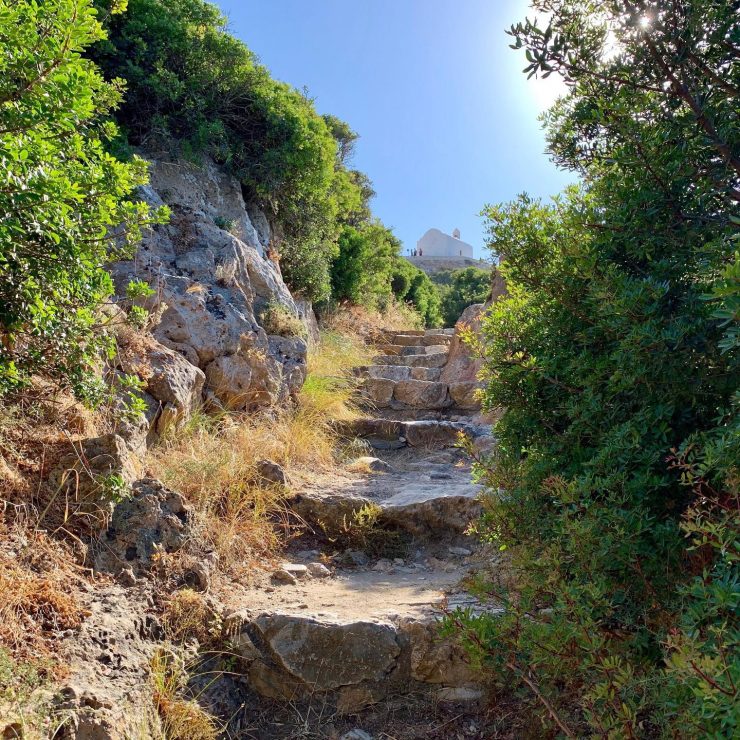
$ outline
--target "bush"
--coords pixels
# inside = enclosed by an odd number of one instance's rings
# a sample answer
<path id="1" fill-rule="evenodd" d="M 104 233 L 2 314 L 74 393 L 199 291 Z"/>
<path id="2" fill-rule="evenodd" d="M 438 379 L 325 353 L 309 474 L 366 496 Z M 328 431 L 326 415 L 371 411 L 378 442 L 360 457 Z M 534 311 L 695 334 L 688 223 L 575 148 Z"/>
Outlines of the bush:
<path id="1" fill-rule="evenodd" d="M 295 89 L 273 79 L 244 43 L 227 33 L 225 20 L 216 5 L 200 0 L 129 0 L 127 13 L 108 17 L 108 39 L 96 45 L 92 56 L 108 76 L 127 80 L 127 97 L 116 115 L 128 139 L 119 149 L 166 141 L 182 155 L 196 158 L 201 152 L 211 156 L 242 180 L 247 198 L 258 201 L 272 217 L 284 277 L 291 288 L 311 301 L 329 297 L 329 265 L 337 250 L 336 242 L 343 219 L 362 209 L 362 181 L 343 167 L 356 135 L 338 119 L 318 115 L 311 100 Z M 102 10 L 109 6 L 109 0 L 97 0 Z"/>
<path id="2" fill-rule="evenodd" d="M 441 301 L 441 311 L 445 326 L 453 327 L 467 306 L 483 303 L 489 298 L 491 291 L 491 271 L 473 267 L 469 267 L 459 270 L 452 271 L 449 276 L 449 282 Z M 435 276 L 431 276 L 433 281 Z"/>
<path id="3" fill-rule="evenodd" d="M 570 189 L 549 206 L 523 196 L 511 204 L 487 208 L 489 244 L 501 257 L 509 294 L 494 304 L 484 324 L 488 407 L 507 409 L 495 429 L 498 447 L 477 469 L 491 491 L 479 532 L 508 555 L 512 577 L 488 587 L 508 604 L 506 615 L 496 618 L 459 614 L 452 621 L 481 658 L 508 684 L 538 705 L 547 730 L 572 737 L 737 737 L 738 728 L 740 559 L 740 439 L 738 339 L 737 185 L 740 139 L 736 110 L 740 84 L 734 50 L 724 42 L 737 20 L 728 4 L 681 3 L 640 17 L 603 3 L 597 15 L 589 5 L 550 1 L 547 29 L 528 22 L 512 29 L 517 45 L 526 47 L 530 73 L 563 72 L 572 89 L 547 115 L 550 150 L 559 163 L 584 175 L 584 189 Z M 605 53 L 616 42 L 618 54 Z"/>
<path id="4" fill-rule="evenodd" d="M 427 327 L 436 327 L 441 325 L 442 321 L 440 310 L 441 301 L 438 290 L 427 275 L 404 258 L 398 257 L 394 262 L 392 268 L 391 287 L 394 294 L 398 300 L 412 304 L 419 314 Z"/>
<path id="5" fill-rule="evenodd" d="M 32 372 L 42 372 L 76 386 L 88 372 L 99 348 L 95 309 L 113 290 L 103 264 L 128 252 L 150 215 L 145 204 L 127 200 L 135 188 L 147 181 L 145 163 L 137 158 L 125 165 L 105 152 L 104 144 L 117 134 L 114 126 L 102 120 L 120 101 L 120 82 L 105 83 L 94 64 L 81 58 L 79 53 L 105 36 L 89 0 L 55 0 L 40 4 L 24 0 L 0 4 L 0 170 L 0 272 L 0 393 L 25 381 Z"/>
<path id="6" fill-rule="evenodd" d="M 377 307 L 379 300 L 391 295 L 391 270 L 400 248 L 400 243 L 388 229 L 376 222 L 363 224 L 359 228 L 345 226 L 339 238 L 339 254 L 333 262 L 331 271 L 332 297 L 338 301 L 346 300 L 370 308 Z"/>

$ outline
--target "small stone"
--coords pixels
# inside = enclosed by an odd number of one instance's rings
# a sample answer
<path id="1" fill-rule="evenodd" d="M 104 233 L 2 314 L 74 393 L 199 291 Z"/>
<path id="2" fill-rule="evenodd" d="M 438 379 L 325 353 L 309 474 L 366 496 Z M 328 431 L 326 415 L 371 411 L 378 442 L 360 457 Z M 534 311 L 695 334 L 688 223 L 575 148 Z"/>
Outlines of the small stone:
<path id="1" fill-rule="evenodd" d="M 380 472 L 385 473 L 392 472 L 392 467 L 384 461 L 376 457 L 368 456 L 362 456 L 364 457 L 357 458 L 351 465 L 365 468 L 373 472 Z"/>
<path id="2" fill-rule="evenodd" d="M 312 577 L 317 578 L 326 578 L 331 576 L 331 571 L 323 564 L 319 562 L 313 562 L 308 564 L 308 571 Z"/>
<path id="3" fill-rule="evenodd" d="M 388 572 L 393 566 L 390 560 L 386 559 L 380 559 L 373 567 L 373 571 L 384 572 Z"/>
<path id="4" fill-rule="evenodd" d="M 396 565 L 403 566 L 405 561 L 404 560 L 403 558 L 394 558 L 393 563 Z"/>
<path id="5" fill-rule="evenodd" d="M 285 562 L 281 564 L 281 570 L 286 571 L 294 577 L 299 579 L 309 577 L 309 570 L 306 565 L 294 563 Z"/>
<path id="6" fill-rule="evenodd" d="M 452 480 L 452 475 L 445 473 L 431 473 L 429 477 L 432 480 Z"/>
<path id="7" fill-rule="evenodd" d="M 272 573 L 272 579 L 277 583 L 295 585 L 298 583 L 297 578 L 291 573 L 286 570 L 281 568 Z"/>
<path id="8" fill-rule="evenodd" d="M 353 565 L 360 566 L 364 566 L 368 564 L 370 559 L 368 555 L 362 551 L 356 550 L 347 550 L 345 554 L 347 558 Z"/>
<path id="9" fill-rule="evenodd" d="M 366 732 L 360 729 L 354 729 L 340 736 L 340 740 L 373 740 L 372 736 Z"/>
<path id="10" fill-rule="evenodd" d="M 126 567 L 121 570 L 118 577 L 119 582 L 124 586 L 128 587 L 132 587 L 137 583 L 137 579 L 131 567 Z"/>
<path id="11" fill-rule="evenodd" d="M 482 690 L 468 687 L 447 687 L 440 689 L 437 693 L 437 697 L 438 701 L 448 703 L 462 703 L 479 701 L 483 696 Z"/>
<path id="12" fill-rule="evenodd" d="M 466 548 L 454 546 L 449 546 L 448 550 L 450 554 L 460 556 L 468 556 L 472 555 L 472 551 Z"/>
<path id="13" fill-rule="evenodd" d="M 257 471 L 261 478 L 265 481 L 285 486 L 288 482 L 287 474 L 282 466 L 268 459 L 257 462 Z"/>

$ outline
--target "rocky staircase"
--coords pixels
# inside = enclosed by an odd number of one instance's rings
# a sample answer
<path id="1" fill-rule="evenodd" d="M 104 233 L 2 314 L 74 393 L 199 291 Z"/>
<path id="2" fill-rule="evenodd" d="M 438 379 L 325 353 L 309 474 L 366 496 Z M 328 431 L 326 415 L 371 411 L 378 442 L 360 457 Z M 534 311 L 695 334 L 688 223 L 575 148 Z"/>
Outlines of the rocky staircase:
<path id="1" fill-rule="evenodd" d="M 403 536 L 404 552 L 393 556 L 348 549 L 335 555 L 322 570 L 319 550 L 294 548 L 267 588 L 251 592 L 248 599 L 235 605 L 230 621 L 234 626 L 236 651 L 250 661 L 248 683 L 259 695 L 292 701 L 318 696 L 345 716 L 381 706 L 391 696 L 410 693 L 426 695 L 432 703 L 464 704 L 481 700 L 486 693 L 464 652 L 453 640 L 439 638 L 439 619 L 446 610 L 500 611 L 499 604 L 481 601 L 467 594 L 461 582 L 490 563 L 490 558 L 467 533 L 468 525 L 480 515 L 482 487 L 472 481 L 469 459 L 457 446 L 463 433 L 481 450 L 493 444 L 489 427 L 476 419 L 477 405 L 459 392 L 458 384 L 442 379 L 455 333 L 451 330 L 385 332 L 376 343 L 379 354 L 372 365 L 357 369 L 369 415 L 337 428 L 351 446 L 360 440 L 379 457 L 363 457 L 370 473 L 302 490 L 290 506 L 317 534 L 345 533 L 355 525 L 358 512 L 374 507 L 379 513 L 378 525 Z"/>
<path id="2" fill-rule="evenodd" d="M 368 404 L 378 409 L 388 409 L 400 412 L 412 412 L 416 418 L 477 408 L 477 401 L 474 397 L 475 383 L 450 381 L 445 375 L 444 370 L 448 362 L 455 329 L 433 329 L 428 331 L 384 332 L 375 342 L 380 353 L 371 365 L 357 368 L 357 373 L 363 380 L 363 393 Z"/>

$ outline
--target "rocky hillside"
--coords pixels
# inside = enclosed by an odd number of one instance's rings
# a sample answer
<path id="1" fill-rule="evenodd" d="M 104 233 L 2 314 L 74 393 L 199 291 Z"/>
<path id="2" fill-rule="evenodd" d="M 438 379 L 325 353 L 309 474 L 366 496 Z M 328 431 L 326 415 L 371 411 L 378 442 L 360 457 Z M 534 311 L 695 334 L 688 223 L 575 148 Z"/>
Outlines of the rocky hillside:
<path id="1" fill-rule="evenodd" d="M 150 184 L 141 190 L 142 197 L 153 207 L 168 206 L 173 214 L 169 223 L 148 229 L 132 259 L 111 266 L 120 301 L 126 304 L 126 287 L 131 280 L 145 281 L 154 293 L 143 302 L 151 317 L 151 337 L 145 340 L 121 338 L 117 364 L 120 372 L 137 374 L 144 383 L 148 427 L 135 432 L 146 435 L 160 432 L 170 422 L 181 422 L 204 401 L 214 407 L 248 411 L 293 399 L 305 380 L 308 340 L 317 330 L 310 303 L 295 300 L 283 281 L 278 263 L 267 257 L 271 248 L 271 230 L 266 216 L 255 206 L 244 203 L 240 183 L 208 159 L 201 167 L 182 160 L 150 157 Z"/>

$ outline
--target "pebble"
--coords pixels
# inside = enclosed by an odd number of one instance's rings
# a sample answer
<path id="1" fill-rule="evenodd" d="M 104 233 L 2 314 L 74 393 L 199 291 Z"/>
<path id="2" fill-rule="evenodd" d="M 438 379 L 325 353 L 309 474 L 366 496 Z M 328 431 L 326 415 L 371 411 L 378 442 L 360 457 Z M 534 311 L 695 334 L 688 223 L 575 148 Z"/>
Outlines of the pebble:
<path id="1" fill-rule="evenodd" d="M 380 559 L 373 567 L 374 571 L 382 572 L 386 572 L 390 570 L 393 566 L 390 560 L 386 559 Z"/>
<path id="2" fill-rule="evenodd" d="M 393 563 L 396 565 L 404 565 L 404 561 L 405 562 L 403 558 L 394 558 Z"/>
<path id="3" fill-rule="evenodd" d="M 437 693 L 437 698 L 440 702 L 455 703 L 474 702 L 480 700 L 483 696 L 483 690 L 466 687 L 447 687 L 440 689 Z"/>
<path id="4" fill-rule="evenodd" d="M 453 546 L 449 546 L 448 550 L 451 554 L 461 556 L 468 556 L 472 555 L 472 551 L 466 548 Z"/>
<path id="5" fill-rule="evenodd" d="M 313 562 L 308 564 L 307 569 L 311 576 L 315 578 L 326 578 L 331 576 L 331 572 L 326 566 L 319 562 Z"/>
<path id="6" fill-rule="evenodd" d="M 354 729 L 340 736 L 340 740 L 373 740 L 372 736 L 366 732 L 360 729 Z"/>
<path id="7" fill-rule="evenodd" d="M 272 577 L 274 581 L 278 583 L 285 584 L 296 585 L 298 581 L 296 577 L 293 574 L 286 570 L 281 568 L 273 572 Z"/>

